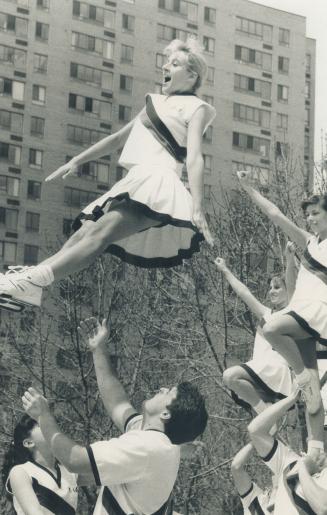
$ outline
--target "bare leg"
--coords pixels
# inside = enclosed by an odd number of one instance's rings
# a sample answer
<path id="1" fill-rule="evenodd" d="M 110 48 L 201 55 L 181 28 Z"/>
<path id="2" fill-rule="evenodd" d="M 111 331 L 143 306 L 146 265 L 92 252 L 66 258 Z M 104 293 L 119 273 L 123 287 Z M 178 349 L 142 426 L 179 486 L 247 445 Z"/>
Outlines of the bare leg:
<path id="1" fill-rule="evenodd" d="M 126 203 L 122 203 L 104 215 L 95 223 L 91 223 L 83 230 L 82 237 L 77 236 L 79 231 L 72 238 L 72 242 L 68 241 L 63 249 L 42 263 L 51 266 L 55 280 L 59 280 L 81 270 L 87 266 L 111 244 L 122 239 L 132 235 L 140 231 L 161 224 L 157 220 L 151 219 L 145 216 L 135 207 Z"/>
<path id="2" fill-rule="evenodd" d="M 256 389 L 250 376 L 242 367 L 238 366 L 233 366 L 224 371 L 223 376 L 223 381 L 226 386 L 231 390 L 236 393 L 239 397 L 248 403 L 253 407 L 257 405 L 262 399 Z"/>

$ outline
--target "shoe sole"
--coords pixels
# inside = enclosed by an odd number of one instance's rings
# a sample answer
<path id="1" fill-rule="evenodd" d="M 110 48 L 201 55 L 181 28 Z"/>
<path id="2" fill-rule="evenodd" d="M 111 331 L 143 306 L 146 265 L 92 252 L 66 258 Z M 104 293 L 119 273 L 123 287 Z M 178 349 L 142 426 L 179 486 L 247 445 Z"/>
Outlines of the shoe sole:
<path id="1" fill-rule="evenodd" d="M 20 312 L 27 307 L 38 307 L 41 305 L 30 302 L 21 300 L 12 296 L 8 294 L 2 294 L 4 293 L 0 294 L 0 309 L 5 309 L 9 311 L 16 312 Z"/>

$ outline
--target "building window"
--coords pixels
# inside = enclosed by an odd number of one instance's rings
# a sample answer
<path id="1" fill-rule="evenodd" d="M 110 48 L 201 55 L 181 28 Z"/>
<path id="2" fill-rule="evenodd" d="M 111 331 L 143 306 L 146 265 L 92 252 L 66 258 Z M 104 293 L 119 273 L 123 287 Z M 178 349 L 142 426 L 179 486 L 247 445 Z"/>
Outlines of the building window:
<path id="1" fill-rule="evenodd" d="M 72 231 L 72 226 L 73 220 L 71 219 L 63 219 L 63 226 L 62 230 L 64 235 L 67 237 L 68 237 L 71 235 Z"/>
<path id="2" fill-rule="evenodd" d="M 36 265 L 38 262 L 38 255 L 39 247 L 34 245 L 24 245 L 24 264 L 27 265 Z"/>
<path id="3" fill-rule="evenodd" d="M 131 32 L 134 32 L 135 22 L 135 17 L 131 15 L 126 14 L 122 14 L 122 26 L 123 30 Z"/>
<path id="4" fill-rule="evenodd" d="M 21 147 L 3 142 L 0 142 L 0 160 L 4 160 L 15 165 L 15 166 L 19 166 L 21 162 Z"/>
<path id="5" fill-rule="evenodd" d="M 130 106 L 120 105 L 119 106 L 119 110 L 118 117 L 119 121 L 129 122 L 131 120 L 131 116 L 132 110 Z"/>
<path id="6" fill-rule="evenodd" d="M 311 56 L 310 54 L 306 54 L 306 73 L 310 74 L 311 72 Z"/>
<path id="7" fill-rule="evenodd" d="M 107 133 L 100 131 L 72 125 L 67 125 L 67 135 L 69 142 L 76 143 L 82 145 L 89 145 L 95 143 L 107 135 Z"/>
<path id="8" fill-rule="evenodd" d="M 26 66 L 26 59 L 27 55 L 26 51 L 18 49 L 17 48 L 5 45 L 0 45 L 0 61 L 13 64 L 16 68 L 25 68 Z"/>
<path id="9" fill-rule="evenodd" d="M 211 186 L 207 184 L 204 184 L 204 199 L 206 200 L 210 200 L 211 196 Z"/>
<path id="10" fill-rule="evenodd" d="M 109 184 L 109 172 L 110 168 L 108 164 L 101 163 L 94 161 L 90 161 L 78 167 L 78 175 L 85 179 L 96 181 L 103 184 Z"/>
<path id="11" fill-rule="evenodd" d="M 41 182 L 32 180 L 28 180 L 27 189 L 27 198 L 33 200 L 39 200 L 41 197 Z"/>
<path id="12" fill-rule="evenodd" d="M 307 81 L 305 83 L 305 97 L 306 99 L 310 99 L 310 88 L 311 90 L 310 86 L 310 82 L 308 81 Z"/>
<path id="13" fill-rule="evenodd" d="M 133 77 L 124 75 L 120 75 L 120 90 L 130 93 L 132 92 L 133 84 Z"/>
<path id="14" fill-rule="evenodd" d="M 268 184 L 269 174 L 269 169 L 255 165 L 249 164 L 242 162 L 233 161 L 232 164 L 232 170 L 234 174 L 238 171 L 240 171 L 245 170 L 250 172 L 253 179 L 263 185 L 267 185 Z"/>
<path id="15" fill-rule="evenodd" d="M 16 231 L 17 230 L 18 220 L 18 211 L 19 210 L 2 207 L 0 207 L 0 224 L 6 226 L 4 227 L 8 230 Z"/>
<path id="16" fill-rule="evenodd" d="M 72 32 L 72 47 L 78 49 L 97 54 L 107 59 L 112 59 L 114 54 L 114 43 L 110 41 L 99 38 L 82 33 L 76 32 Z"/>
<path id="17" fill-rule="evenodd" d="M 188 36 L 192 35 L 196 35 L 195 34 L 188 31 L 173 27 L 161 24 L 157 24 L 157 38 L 160 39 L 167 41 L 172 41 L 170 40 L 177 39 L 186 40 Z"/>
<path id="18" fill-rule="evenodd" d="M 39 232 L 40 214 L 38 213 L 30 212 L 26 212 L 26 218 L 25 227 L 26 231 L 33 232 Z"/>
<path id="19" fill-rule="evenodd" d="M 214 106 L 214 97 L 212 96 L 206 95 L 202 95 L 202 99 L 210 105 Z"/>
<path id="20" fill-rule="evenodd" d="M 215 24 L 216 20 L 216 9 L 205 6 L 204 9 L 204 20 L 206 23 Z"/>
<path id="21" fill-rule="evenodd" d="M 15 133 L 21 134 L 23 129 L 23 115 L 5 110 L 4 109 L 0 109 L 0 127 L 5 130 L 8 130 Z"/>
<path id="22" fill-rule="evenodd" d="M 289 58 L 283 57 L 284 56 L 279 56 L 278 59 L 278 71 L 281 73 L 289 74 Z"/>
<path id="23" fill-rule="evenodd" d="M 44 133 L 45 119 L 39 117 L 33 116 L 31 117 L 30 134 L 34 136 L 43 137 Z"/>
<path id="24" fill-rule="evenodd" d="M 309 154 L 310 150 L 310 142 L 309 135 L 306 134 L 304 137 L 304 152 L 305 154 Z"/>
<path id="25" fill-rule="evenodd" d="M 237 30 L 246 34 L 249 36 L 257 38 L 267 42 L 272 42 L 272 36 L 273 26 L 269 25 L 259 22 L 242 17 L 236 16 L 236 28 Z"/>
<path id="26" fill-rule="evenodd" d="M 233 132 L 233 147 L 239 149 L 243 151 L 247 151 L 255 153 L 260 155 L 266 158 L 269 156 L 270 148 L 270 141 L 265 139 L 246 134 L 241 133 L 237 132 Z"/>
<path id="27" fill-rule="evenodd" d="M 17 244 L 15 243 L 0 241 L 0 256 L 5 263 L 16 263 Z"/>
<path id="28" fill-rule="evenodd" d="M 134 49 L 133 47 L 128 45 L 122 44 L 121 47 L 121 62 L 132 64 L 133 62 Z"/>
<path id="29" fill-rule="evenodd" d="M 203 36 L 203 44 L 204 50 L 212 55 L 214 55 L 215 47 L 215 40 L 216 39 L 205 36 Z"/>
<path id="30" fill-rule="evenodd" d="M 211 143 L 212 142 L 213 128 L 210 124 L 206 130 L 206 131 L 203 137 L 204 142 L 209 143 Z"/>
<path id="31" fill-rule="evenodd" d="M 35 149 L 30 148 L 29 151 L 29 165 L 32 167 L 38 168 L 42 168 L 43 160 L 43 151 Z"/>
<path id="32" fill-rule="evenodd" d="M 251 124 L 257 125 L 266 128 L 270 128 L 270 116 L 271 116 L 269 111 L 237 103 L 234 103 L 233 108 L 233 113 L 234 119 Z"/>
<path id="33" fill-rule="evenodd" d="M 11 96 L 14 100 L 23 101 L 24 99 L 25 84 L 22 82 L 5 78 L 0 78 L 0 95 L 7 96 Z"/>
<path id="34" fill-rule="evenodd" d="M 95 22 L 99 23 L 106 28 L 113 29 L 115 25 L 115 12 L 101 7 L 89 4 L 88 3 L 74 0 L 73 3 L 73 16 L 77 17 L 83 20 Z"/>
<path id="35" fill-rule="evenodd" d="M 48 41 L 49 37 L 49 25 L 45 23 L 37 22 L 36 21 L 35 31 L 35 35 L 36 39 L 44 41 Z"/>
<path id="36" fill-rule="evenodd" d="M 165 63 L 167 59 L 167 58 L 164 54 L 158 53 L 156 53 L 156 67 L 160 69 L 162 69 L 162 68 Z"/>
<path id="37" fill-rule="evenodd" d="M 11 177 L 2 175 L 0 175 L 0 191 L 5 193 L 9 196 L 16 197 L 18 197 L 20 192 L 20 180 L 16 178 Z"/>
<path id="38" fill-rule="evenodd" d="M 213 168 L 213 156 L 211 155 L 205 154 L 203 155 L 204 163 L 204 169 L 205 173 L 211 173 Z"/>
<path id="39" fill-rule="evenodd" d="M 307 108 L 305 110 L 305 125 L 308 127 L 310 124 L 310 110 L 311 109 Z"/>
<path id="40" fill-rule="evenodd" d="M 287 103 L 288 102 L 289 94 L 289 86 L 279 85 L 277 87 L 277 98 L 279 102 Z"/>
<path id="41" fill-rule="evenodd" d="M 235 52 L 234 56 L 237 61 L 262 68 L 264 70 L 271 71 L 272 67 L 272 55 L 261 51 L 241 46 L 235 44 Z"/>
<path id="42" fill-rule="evenodd" d="M 95 68 L 71 62 L 70 67 L 70 76 L 75 79 L 91 85 L 99 86 L 103 89 L 111 90 L 113 85 L 113 72 L 108 72 L 102 71 Z"/>
<path id="43" fill-rule="evenodd" d="M 50 6 L 50 0 L 37 0 L 37 8 L 39 8 L 45 10 L 49 10 Z"/>
<path id="44" fill-rule="evenodd" d="M 212 85 L 214 84 L 215 74 L 215 68 L 213 67 L 208 66 L 207 76 L 206 79 L 207 83 Z"/>
<path id="45" fill-rule="evenodd" d="M 288 115 L 281 113 L 277 113 L 277 129 L 279 129 L 287 131 L 288 129 Z"/>
<path id="46" fill-rule="evenodd" d="M 68 206 L 80 208 L 87 205 L 98 197 L 98 193 L 67 187 L 65 187 L 64 192 L 64 200 L 65 204 L 70 205 Z"/>
<path id="47" fill-rule="evenodd" d="M 289 46 L 290 42 L 290 32 L 288 29 L 280 28 L 279 29 L 279 43 L 280 45 Z"/>
<path id="48" fill-rule="evenodd" d="M 37 85 L 33 85 L 32 88 L 32 102 L 35 104 L 43 105 L 45 104 L 46 94 L 46 88 L 43 86 Z"/>
<path id="49" fill-rule="evenodd" d="M 27 38 L 28 32 L 28 20 L 24 18 L 17 17 L 10 14 L 0 12 L 0 31 L 8 32 L 12 32 L 18 37 Z"/>
<path id="50" fill-rule="evenodd" d="M 46 55 L 34 53 L 33 64 L 33 70 L 34 72 L 46 74 L 47 72 L 48 60 L 48 56 Z"/>
<path id="51" fill-rule="evenodd" d="M 272 99 L 271 98 L 271 83 L 267 81 L 263 81 L 259 79 L 254 79 L 254 78 L 237 74 L 234 74 L 234 90 L 256 95 L 268 100 Z"/>

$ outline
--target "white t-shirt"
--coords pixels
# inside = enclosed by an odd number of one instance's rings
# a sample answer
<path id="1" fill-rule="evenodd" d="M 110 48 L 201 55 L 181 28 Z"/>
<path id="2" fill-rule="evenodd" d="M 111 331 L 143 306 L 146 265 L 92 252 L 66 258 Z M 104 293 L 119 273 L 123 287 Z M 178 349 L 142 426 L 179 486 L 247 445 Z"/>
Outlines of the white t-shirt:
<path id="1" fill-rule="evenodd" d="M 27 462 L 23 464 L 17 465 L 12 469 L 23 469 L 31 479 L 32 486 L 44 514 L 47 515 L 51 514 L 58 515 L 74 515 L 76 512 L 78 496 L 77 475 L 69 472 L 66 468 L 59 464 L 57 468 L 57 477 L 51 471 L 35 462 Z M 26 515 L 15 497 L 13 495 L 13 504 L 17 515 Z M 6 486 L 7 492 L 12 495 L 10 480 L 10 473 Z"/>
<path id="2" fill-rule="evenodd" d="M 314 513 L 306 499 L 303 492 L 297 476 L 289 480 L 287 477 L 288 472 L 295 466 L 299 458 L 299 455 L 279 441 L 275 440 L 272 450 L 264 460 L 267 465 L 277 477 L 278 485 L 275 500 L 275 504 L 274 515 L 297 515 L 306 513 L 310 514 Z M 314 474 L 312 477 L 319 486 L 327 490 L 327 469 L 323 469 L 322 473 Z"/>
<path id="3" fill-rule="evenodd" d="M 116 502 L 122 513 L 137 515 L 151 515 L 160 509 L 168 500 L 177 477 L 180 459 L 180 451 L 179 446 L 173 445 L 167 436 L 162 431 L 148 430 L 141 430 L 143 415 L 136 415 L 127 423 L 126 432 L 118 438 L 94 443 L 88 449 L 91 464 L 97 486 L 102 486 L 100 491 L 93 515 L 110 515 L 109 506 L 111 502 Z"/>
<path id="4" fill-rule="evenodd" d="M 256 483 L 252 483 L 250 490 L 244 495 L 240 495 L 241 500 L 243 507 L 244 515 L 268 515 L 272 513 L 267 509 L 269 502 L 269 495 L 262 490 Z"/>

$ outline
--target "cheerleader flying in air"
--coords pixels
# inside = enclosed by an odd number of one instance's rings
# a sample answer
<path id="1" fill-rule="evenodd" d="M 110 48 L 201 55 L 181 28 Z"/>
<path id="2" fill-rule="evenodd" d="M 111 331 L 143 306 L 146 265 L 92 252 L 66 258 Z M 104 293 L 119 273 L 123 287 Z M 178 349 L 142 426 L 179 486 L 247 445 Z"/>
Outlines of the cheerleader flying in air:
<path id="1" fill-rule="evenodd" d="M 268 308 L 255 298 L 248 288 L 235 277 L 222 258 L 217 258 L 215 262 L 217 266 L 236 293 L 259 320 L 259 324 L 255 338 L 252 359 L 246 363 L 228 368 L 223 375 L 224 384 L 237 396 L 235 400 L 239 397 L 253 408 L 256 413 L 260 413 L 273 402 L 289 395 L 294 389 L 292 378 L 289 366 L 285 360 L 278 352 L 274 351 L 270 344 L 263 336 L 261 326 L 270 319 L 272 313 L 277 312 L 287 305 L 294 291 L 294 245 L 289 241 L 286 250 L 286 278 L 282 275 L 276 275 L 271 279 L 269 293 L 272 309 Z"/>
<path id="2" fill-rule="evenodd" d="M 302 203 L 302 208 L 312 232 L 308 232 L 298 227 L 281 212 L 272 202 L 265 198 L 251 185 L 249 172 L 241 171 L 237 173 L 241 184 L 254 203 L 300 247 L 304 250 L 293 296 L 288 306 L 280 312 L 274 314 L 263 327 L 263 335 L 270 343 L 287 361 L 293 369 L 309 414 L 313 416 L 316 428 L 320 424 L 321 432 L 317 445 L 323 449 L 323 423 L 324 415 L 320 392 L 320 386 L 317 368 L 316 349 L 316 341 L 326 345 L 327 341 L 327 196 L 313 196 Z"/>
<path id="3" fill-rule="evenodd" d="M 16 515 L 30 515 L 59 514 L 75 515 L 77 505 L 77 475 L 70 472 L 55 459 L 49 446 L 44 439 L 39 426 L 29 415 L 25 414 L 15 428 L 13 440 L 4 458 L 2 473 L 3 484 L 5 484 L 8 495 L 13 503 Z"/>
<path id="4" fill-rule="evenodd" d="M 199 243 L 205 238 L 210 245 L 214 243 L 205 218 L 203 200 L 204 176 L 204 165 L 202 153 L 202 137 L 215 116 L 215 109 L 195 95 L 206 75 L 207 65 L 200 51 L 196 40 L 190 39 L 185 43 L 175 39 L 166 49 L 167 62 L 163 67 L 163 77 L 162 94 L 146 94 L 146 106 L 127 126 L 100 141 L 71 160 L 49 176 L 46 180 L 67 176 L 77 171 L 79 166 L 124 147 L 118 163 L 128 171 L 127 175 L 109 191 L 86 207 L 73 223 L 74 233 L 61 250 L 35 267 L 14 268 L 0 277 L 0 306 L 19 312 L 24 305 L 40 306 L 43 288 L 88 266 L 102 253 L 107 251 L 132 264 L 143 267 L 168 267 L 180 264 L 184 258 L 190 258 L 199 248 Z M 190 194 L 180 179 L 184 162 L 187 168 Z"/>

